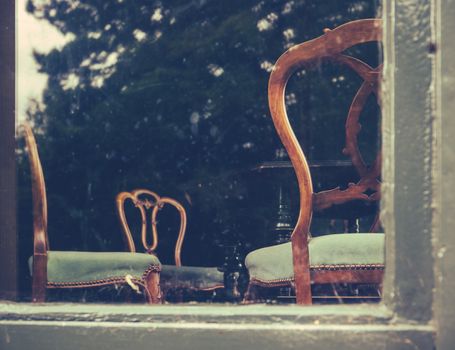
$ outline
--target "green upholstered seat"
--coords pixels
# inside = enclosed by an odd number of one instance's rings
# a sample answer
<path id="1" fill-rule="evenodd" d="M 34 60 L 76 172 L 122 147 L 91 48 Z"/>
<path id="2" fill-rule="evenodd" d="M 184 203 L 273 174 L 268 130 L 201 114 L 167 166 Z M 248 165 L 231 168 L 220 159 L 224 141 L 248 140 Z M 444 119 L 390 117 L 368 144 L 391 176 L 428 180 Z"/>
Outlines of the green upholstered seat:
<path id="1" fill-rule="evenodd" d="M 196 290 L 212 290 L 218 288 L 222 288 L 224 285 L 224 274 L 214 267 L 202 267 L 182 266 L 178 267 L 174 265 L 162 265 L 160 277 L 160 282 L 163 289 L 173 289 L 178 288 Z"/>
<path id="2" fill-rule="evenodd" d="M 151 270 L 156 270 L 160 268 L 160 263 L 157 257 L 152 255 L 139 253 L 121 252 L 91 252 L 69 251 L 48 251 L 47 272 L 47 280 L 48 284 L 63 285 L 89 284 L 106 280 L 120 280 L 125 279 L 125 276 L 130 275 L 132 279 L 139 280 Z M 31 256 L 29 263 L 31 270 L 33 258 Z"/>
<path id="3" fill-rule="evenodd" d="M 384 234 L 363 233 L 361 234 L 334 234 L 312 238 L 309 243 L 310 263 L 310 269 L 321 269 L 328 268 L 332 269 L 355 268 L 381 268 L 384 263 Z M 289 281 L 293 280 L 294 276 L 291 243 L 286 243 L 256 250 L 248 254 L 246 258 L 245 263 L 250 275 L 250 279 L 263 282 Z"/>

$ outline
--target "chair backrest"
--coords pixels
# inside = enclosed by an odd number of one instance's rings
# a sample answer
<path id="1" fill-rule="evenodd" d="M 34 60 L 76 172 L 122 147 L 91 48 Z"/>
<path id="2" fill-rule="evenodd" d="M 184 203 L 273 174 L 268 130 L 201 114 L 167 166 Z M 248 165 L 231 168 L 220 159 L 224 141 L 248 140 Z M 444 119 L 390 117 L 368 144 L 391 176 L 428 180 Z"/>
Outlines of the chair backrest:
<path id="1" fill-rule="evenodd" d="M 332 189 L 313 194 L 313 210 L 318 211 L 323 210 L 337 204 L 341 204 L 351 200 L 376 201 L 380 199 L 380 183 L 379 179 L 381 174 L 381 152 L 378 152 L 375 160 L 371 166 L 368 167 L 361 154 L 358 144 L 358 137 L 361 127 L 359 120 L 361 113 L 367 102 L 368 97 L 373 93 L 380 105 L 380 101 L 378 92 L 382 68 L 382 64 L 374 69 L 364 62 L 351 56 L 343 55 L 338 52 L 329 56 L 323 56 L 322 58 L 338 64 L 346 65 L 356 72 L 364 81 L 354 97 L 347 115 L 345 127 L 345 146 L 342 153 L 351 158 L 352 163 L 360 178 L 358 182 L 354 184 L 350 184 L 348 188 L 344 190 L 337 188 Z M 378 222 L 376 219 L 372 227 L 373 231 Z M 359 21 L 351 23 L 360 24 L 365 21 Z M 372 194 L 365 194 L 370 190 Z"/>
<path id="2" fill-rule="evenodd" d="M 30 167 L 32 189 L 33 205 L 34 250 L 33 255 L 33 300 L 41 300 L 40 296 L 44 295 L 47 278 L 47 252 L 49 248 L 47 229 L 47 205 L 46 190 L 44 176 L 38 152 L 36 141 L 31 128 L 28 124 L 22 126 L 24 133 Z"/>
<path id="3" fill-rule="evenodd" d="M 125 203 L 129 199 L 140 212 L 141 216 L 141 240 L 144 250 L 150 254 L 156 251 L 158 245 L 157 216 L 158 212 L 167 204 L 174 206 L 178 211 L 180 215 L 180 226 L 175 247 L 174 256 L 176 266 L 181 266 L 181 252 L 185 234 L 187 221 L 186 212 L 183 206 L 177 201 L 168 197 L 161 197 L 154 192 L 144 189 L 137 189 L 130 192 L 122 192 L 117 195 L 116 202 L 117 212 L 124 235 L 126 245 L 129 251 L 136 252 L 136 248 L 130 228 L 128 224 L 125 209 Z M 152 243 L 148 244 L 147 235 L 150 232 L 152 236 Z M 148 220 L 147 213 L 151 209 L 150 216 Z M 148 221 L 151 225 L 149 230 Z"/>
<path id="4" fill-rule="evenodd" d="M 308 240 L 313 207 L 320 208 L 354 199 L 377 200 L 379 185 L 378 176 L 380 172 L 381 155 L 378 156 L 373 166 L 368 168 L 362 158 L 357 145 L 357 135 L 360 129 L 358 121 L 362 109 L 371 93 L 377 94 L 380 78 L 381 67 L 372 68 L 365 63 L 350 56 L 342 55 L 343 51 L 355 45 L 374 41 L 381 42 L 382 34 L 382 22 L 378 19 L 366 19 L 347 23 L 333 30 L 325 30 L 324 34 L 317 38 L 292 47 L 283 54 L 276 62 L 270 76 L 268 89 L 269 107 L 276 130 L 287 151 L 293 165 L 298 182 L 300 195 L 300 209 L 297 223 L 292 234 L 292 244 L 297 303 L 311 303 L 311 293 L 307 288 L 310 284 Z M 286 112 L 285 97 L 285 88 L 290 77 L 297 69 L 322 59 L 333 60 L 339 63 L 346 65 L 356 71 L 364 81 L 353 101 L 350 108 L 346 125 L 346 145 L 344 153 L 350 156 L 354 165 L 362 179 L 356 184 L 343 191 L 336 189 L 329 191 L 321 196 L 314 196 L 309 167 L 306 158 L 292 129 Z M 366 190 L 372 190 L 377 193 L 372 196 L 365 194 Z"/>

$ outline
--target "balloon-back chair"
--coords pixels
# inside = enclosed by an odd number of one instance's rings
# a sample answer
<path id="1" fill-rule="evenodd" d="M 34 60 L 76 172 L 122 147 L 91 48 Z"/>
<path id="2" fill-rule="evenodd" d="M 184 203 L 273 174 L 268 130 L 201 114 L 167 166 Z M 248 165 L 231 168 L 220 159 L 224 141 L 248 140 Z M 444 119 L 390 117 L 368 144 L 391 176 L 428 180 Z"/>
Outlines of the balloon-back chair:
<path id="1" fill-rule="evenodd" d="M 157 217 L 159 212 L 166 205 L 170 205 L 178 210 L 180 217 L 180 226 L 175 246 L 174 255 L 174 265 L 166 264 L 162 264 L 161 277 L 161 288 L 165 297 L 170 290 L 205 291 L 212 291 L 224 288 L 224 274 L 215 267 L 186 266 L 182 266 L 181 257 L 181 253 L 186 231 L 187 217 L 184 207 L 177 201 L 168 197 L 161 197 L 155 192 L 145 189 L 137 189 L 130 192 L 123 191 L 117 195 L 116 202 L 118 216 L 123 232 L 126 249 L 131 252 L 136 252 L 136 247 L 130 227 L 127 220 L 127 215 L 125 209 L 125 203 L 130 202 L 139 210 L 141 217 L 141 225 L 140 234 L 143 251 L 152 256 L 156 255 L 159 241 L 157 226 Z M 151 235 L 152 240 L 151 244 L 148 242 L 147 235 Z"/>
<path id="2" fill-rule="evenodd" d="M 378 200 L 380 195 L 380 173 L 381 157 L 380 152 L 373 165 L 368 167 L 363 160 L 357 144 L 357 136 L 360 130 L 359 117 L 368 97 L 373 93 L 381 104 L 378 95 L 382 67 L 372 68 L 361 60 L 342 53 L 355 45 L 370 42 L 381 42 L 381 19 L 366 19 L 347 23 L 332 30 L 326 30 L 322 36 L 290 48 L 277 60 L 270 76 L 268 89 L 269 107 L 276 130 L 290 157 L 297 178 L 300 195 L 300 208 L 298 220 L 291 237 L 291 242 L 259 249 L 248 254 L 245 263 L 250 275 L 250 282 L 245 300 L 255 300 L 263 288 L 287 286 L 294 287 L 298 304 L 312 304 L 311 285 L 336 283 L 381 284 L 384 270 L 384 233 L 354 233 L 332 234 L 312 238 L 309 230 L 313 210 L 320 210 L 353 200 L 370 202 Z M 314 194 L 307 160 L 292 129 L 286 112 L 285 97 L 285 88 L 290 77 L 298 68 L 309 67 L 322 60 L 342 64 L 352 69 L 364 80 L 351 105 L 346 123 L 346 146 L 343 152 L 350 157 L 361 178 L 359 182 L 351 184 L 344 191 L 339 188 Z M 376 219 L 373 226 L 378 227 Z"/>
<path id="3" fill-rule="evenodd" d="M 24 132 L 31 173 L 32 187 L 34 244 L 33 255 L 29 261 L 32 277 L 32 302 L 44 302 L 46 298 L 46 289 L 57 288 L 77 288 L 100 287 L 108 285 L 127 285 L 136 290 L 143 289 L 147 302 L 152 304 L 160 303 L 161 297 L 159 283 L 161 264 L 155 256 L 146 254 L 125 252 L 99 252 L 65 251 L 52 250 L 49 244 L 47 228 L 47 216 L 48 212 L 45 181 L 36 143 L 31 127 L 25 123 L 22 128 Z"/>

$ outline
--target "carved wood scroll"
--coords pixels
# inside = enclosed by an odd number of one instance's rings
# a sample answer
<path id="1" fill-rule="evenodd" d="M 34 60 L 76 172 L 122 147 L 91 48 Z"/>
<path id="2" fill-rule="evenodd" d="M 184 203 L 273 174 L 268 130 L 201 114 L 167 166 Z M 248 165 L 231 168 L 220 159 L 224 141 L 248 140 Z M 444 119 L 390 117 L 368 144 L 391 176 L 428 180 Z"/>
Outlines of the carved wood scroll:
<path id="1" fill-rule="evenodd" d="M 334 205 L 342 204 L 353 200 L 372 201 L 376 201 L 380 199 L 380 183 L 379 179 L 381 171 L 381 153 L 379 152 L 373 164 L 368 168 L 362 156 L 358 144 L 358 136 L 361 130 L 361 126 L 359 119 L 362 111 L 366 104 L 368 98 L 372 93 L 378 98 L 378 89 L 381 76 L 382 65 L 376 68 L 372 68 L 364 62 L 350 56 L 342 55 L 336 55 L 330 58 L 330 59 L 338 63 L 345 64 L 357 72 L 364 81 L 354 98 L 350 107 L 345 125 L 346 141 L 345 147 L 343 153 L 351 158 L 352 163 L 360 176 L 360 180 L 356 183 L 351 183 L 347 189 L 343 190 L 337 188 L 313 194 L 313 210 L 320 211 L 328 208 Z M 379 98 L 377 103 L 380 105 Z"/>
<path id="2" fill-rule="evenodd" d="M 155 252 L 158 246 L 157 215 L 160 210 L 167 204 L 174 206 L 178 211 L 180 215 L 180 227 L 175 247 L 174 257 L 176 266 L 181 266 L 181 251 L 185 234 L 187 221 L 186 212 L 183 206 L 177 201 L 171 198 L 165 197 L 161 197 L 154 192 L 144 189 L 137 189 L 130 192 L 122 192 L 118 194 L 116 200 L 117 212 L 124 235 L 125 242 L 130 252 L 136 252 L 136 249 L 131 231 L 127 221 L 125 210 L 125 204 L 129 199 L 140 212 L 141 216 L 141 240 L 144 250 L 151 255 Z M 149 243 L 147 237 L 148 232 L 151 232 L 152 242 Z M 147 231 L 148 225 L 149 221 L 151 229 Z M 149 219 L 146 217 L 150 211 Z"/>

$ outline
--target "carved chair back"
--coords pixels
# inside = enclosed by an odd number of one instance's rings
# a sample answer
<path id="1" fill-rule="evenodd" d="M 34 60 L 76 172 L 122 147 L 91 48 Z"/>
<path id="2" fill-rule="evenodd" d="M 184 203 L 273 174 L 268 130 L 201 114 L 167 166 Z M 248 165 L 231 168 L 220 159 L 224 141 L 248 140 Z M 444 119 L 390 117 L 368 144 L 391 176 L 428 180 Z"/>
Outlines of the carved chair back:
<path id="1" fill-rule="evenodd" d="M 360 151 L 358 143 L 358 137 L 361 130 L 361 125 L 359 121 L 362 111 L 366 105 L 369 95 L 374 94 L 379 105 L 381 104 L 378 92 L 382 68 L 382 64 L 374 69 L 364 62 L 356 58 L 337 52 L 327 56 L 327 53 L 320 53 L 324 55 L 318 60 L 326 60 L 338 64 L 344 65 L 350 68 L 354 71 L 362 78 L 363 82 L 356 94 L 350 106 L 347 116 L 345 127 L 345 146 L 342 152 L 351 158 L 352 163 L 358 174 L 361 179 L 356 183 L 350 183 L 347 189 L 341 191 L 339 187 L 313 194 L 313 211 L 321 211 L 335 205 L 343 204 L 349 201 L 356 200 L 368 202 L 378 201 L 380 196 L 381 154 L 380 150 L 371 166 L 368 166 L 364 160 Z M 379 225 L 379 212 L 371 226 L 370 231 L 376 231 Z M 326 35 L 331 35 L 329 30 L 325 30 Z M 371 194 L 366 194 L 368 190 Z"/>
<path id="2" fill-rule="evenodd" d="M 360 151 L 358 143 L 358 137 L 361 129 L 361 125 L 359 121 L 361 113 L 367 102 L 369 96 L 374 93 L 379 105 L 380 101 L 378 91 L 382 68 L 382 64 L 374 69 L 364 62 L 356 58 L 338 53 L 334 55 L 323 57 L 322 60 L 327 60 L 336 63 L 346 65 L 356 72 L 364 81 L 357 92 L 352 102 L 347 115 L 345 129 L 345 146 L 342 153 L 351 158 L 352 164 L 358 173 L 360 180 L 356 183 L 350 183 L 347 189 L 341 190 L 339 187 L 317 193 L 313 193 L 313 211 L 321 211 L 335 205 L 342 204 L 354 200 L 358 200 L 366 202 L 372 202 L 380 200 L 380 183 L 379 179 L 381 174 L 381 152 L 378 153 L 372 165 L 368 166 L 364 160 Z M 370 228 L 370 231 L 376 231 L 379 226 L 379 212 L 375 218 Z"/>
<path id="3" fill-rule="evenodd" d="M 176 208 L 180 216 L 180 226 L 175 247 L 174 256 L 176 266 L 181 266 L 181 252 L 186 230 L 187 218 L 185 208 L 177 201 L 168 197 L 161 197 L 154 192 L 144 189 L 137 189 L 130 192 L 122 192 L 118 194 L 116 200 L 117 212 L 124 235 L 125 243 L 129 251 L 136 252 L 136 249 L 132 234 L 125 211 L 125 203 L 130 200 L 139 211 L 141 216 L 141 242 L 145 252 L 150 254 L 154 254 L 158 247 L 157 214 L 167 204 Z M 150 243 L 146 237 L 151 234 L 152 242 Z"/>
<path id="4" fill-rule="evenodd" d="M 375 19 L 367 19 L 350 22 L 332 30 L 326 30 L 322 36 L 295 46 L 286 51 L 276 62 L 270 77 L 268 91 L 269 107 L 276 130 L 288 153 L 294 168 L 298 182 L 300 195 L 300 208 L 298 221 L 292 234 L 292 242 L 293 260 L 297 299 L 297 303 L 311 303 L 311 294 L 306 290 L 310 284 L 308 241 L 310 237 L 309 229 L 313 210 L 321 209 L 353 199 L 359 199 L 367 201 L 377 200 L 379 195 L 379 182 L 378 177 L 380 173 L 381 156 L 379 153 L 372 167 L 367 167 L 361 156 L 357 143 L 357 135 L 360 130 L 359 117 L 369 95 L 373 93 L 378 96 L 381 67 L 372 68 L 365 63 L 355 58 L 342 54 L 346 50 L 355 45 L 370 42 L 380 42 L 382 37 L 381 20 Z M 290 124 L 286 111 L 285 98 L 285 91 L 288 80 L 297 69 L 314 63 L 322 59 L 331 60 L 346 65 L 354 70 L 364 81 L 351 104 L 346 124 L 346 146 L 343 153 L 350 156 L 353 164 L 361 176 L 361 180 L 344 191 L 337 189 L 323 192 L 319 194 L 313 194 L 313 189 L 308 162 Z M 367 190 L 374 191 L 373 195 L 366 195 Z"/>

